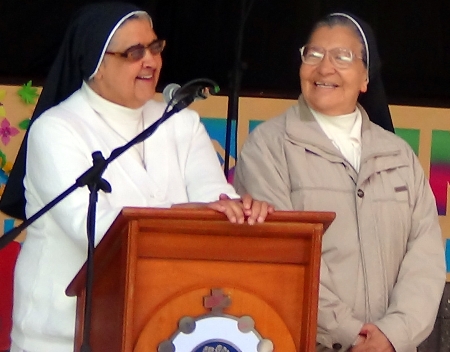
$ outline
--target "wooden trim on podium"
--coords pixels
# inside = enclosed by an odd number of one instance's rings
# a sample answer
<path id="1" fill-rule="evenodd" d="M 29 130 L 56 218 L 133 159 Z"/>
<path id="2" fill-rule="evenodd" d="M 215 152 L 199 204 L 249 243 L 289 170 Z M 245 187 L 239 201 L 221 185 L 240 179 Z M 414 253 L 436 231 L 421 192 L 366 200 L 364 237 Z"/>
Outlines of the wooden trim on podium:
<path id="1" fill-rule="evenodd" d="M 268 216 L 265 223 L 251 226 L 247 224 L 231 224 L 224 215 L 208 209 L 192 209 L 124 208 L 96 249 L 95 256 L 91 338 L 92 351 L 127 352 L 157 351 L 158 344 L 174 335 L 177 331 L 179 319 L 185 316 L 198 317 L 212 312 L 203 306 L 203 297 L 215 288 L 220 288 L 231 298 L 231 305 L 222 312 L 236 317 L 249 315 L 255 320 L 255 328 L 262 337 L 272 340 L 276 352 L 300 352 L 315 351 L 321 245 L 322 235 L 336 215 L 329 212 L 276 212 Z M 68 296 L 77 296 L 77 313 L 75 351 L 79 352 L 82 340 L 86 268 L 84 265 L 67 289 Z"/>

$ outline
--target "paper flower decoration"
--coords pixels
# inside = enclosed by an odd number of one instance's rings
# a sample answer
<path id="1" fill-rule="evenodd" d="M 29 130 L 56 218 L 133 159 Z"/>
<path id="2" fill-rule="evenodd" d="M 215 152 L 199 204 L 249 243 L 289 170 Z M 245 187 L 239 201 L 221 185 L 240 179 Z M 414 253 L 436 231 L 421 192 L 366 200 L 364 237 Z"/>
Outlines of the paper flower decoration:
<path id="1" fill-rule="evenodd" d="M 27 130 L 29 126 L 30 122 L 30 120 L 31 119 L 27 118 L 23 120 L 18 124 L 19 129 L 23 130 Z"/>
<path id="2" fill-rule="evenodd" d="M 0 150 L 0 168 L 2 168 L 2 170 L 5 165 L 6 165 L 7 161 L 5 153 Z"/>
<path id="3" fill-rule="evenodd" d="M 2 142 L 5 146 L 10 142 L 10 137 L 17 135 L 20 131 L 16 128 L 11 126 L 9 121 L 5 118 L 1 121 L 0 128 L 0 138 Z"/>
<path id="4" fill-rule="evenodd" d="M 2 102 L 6 95 L 6 90 L 0 90 L 0 117 L 5 117 L 6 115 L 6 111 Z"/>
<path id="5" fill-rule="evenodd" d="M 39 95 L 37 92 L 37 88 L 33 87 L 32 86 L 32 81 L 30 80 L 19 89 L 17 93 L 25 104 L 34 104 L 36 103 L 36 99 Z"/>
<path id="6" fill-rule="evenodd" d="M 5 187 L 5 185 L 9 177 L 9 174 L 11 170 L 12 166 L 12 164 L 6 160 L 6 156 L 0 149 L 0 196 L 3 195 L 3 191 Z"/>

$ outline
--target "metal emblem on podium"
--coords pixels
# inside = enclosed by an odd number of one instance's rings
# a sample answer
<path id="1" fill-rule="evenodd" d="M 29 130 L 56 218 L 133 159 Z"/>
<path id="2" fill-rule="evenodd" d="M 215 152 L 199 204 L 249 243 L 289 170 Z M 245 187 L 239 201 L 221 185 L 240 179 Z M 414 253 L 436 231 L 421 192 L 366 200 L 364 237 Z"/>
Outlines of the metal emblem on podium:
<path id="1" fill-rule="evenodd" d="M 184 317 L 179 320 L 178 329 L 171 338 L 160 343 L 158 347 L 158 352 L 272 352 L 274 347 L 272 341 L 262 338 L 255 328 L 255 321 L 249 316 L 244 316 L 238 317 L 223 313 L 223 310 L 231 305 L 231 299 L 223 293 L 222 289 L 212 289 L 210 296 L 203 297 L 203 307 L 212 311 L 205 315 L 197 317 Z"/>

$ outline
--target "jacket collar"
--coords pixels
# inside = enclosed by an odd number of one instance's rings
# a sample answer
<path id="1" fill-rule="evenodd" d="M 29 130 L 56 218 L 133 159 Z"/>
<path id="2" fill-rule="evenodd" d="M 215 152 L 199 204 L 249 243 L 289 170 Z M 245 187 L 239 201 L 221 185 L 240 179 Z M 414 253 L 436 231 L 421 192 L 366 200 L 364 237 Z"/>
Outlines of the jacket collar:
<path id="1" fill-rule="evenodd" d="M 286 117 L 286 138 L 294 144 L 302 145 L 306 147 L 310 150 L 319 154 L 328 154 L 330 158 L 335 159 L 335 161 L 341 161 L 342 155 L 334 146 L 323 131 L 318 123 L 315 119 L 305 101 L 302 95 L 298 99 L 298 104 L 287 110 Z"/>
<path id="2" fill-rule="evenodd" d="M 328 151 L 332 151 L 335 149 L 332 143 L 322 130 L 312 114 L 302 95 L 298 97 L 298 104 L 292 107 L 287 111 L 286 118 L 286 133 L 288 138 L 294 142 L 311 144 L 322 148 Z M 356 106 L 360 109 L 362 116 L 362 157 L 366 156 L 381 155 L 392 155 L 400 152 L 398 144 L 393 142 L 389 132 L 383 129 L 370 121 L 366 111 L 358 102 Z"/>
<path id="3" fill-rule="evenodd" d="M 302 95 L 298 97 L 298 104 L 293 106 L 286 113 L 286 139 L 293 143 L 304 146 L 309 150 L 325 157 L 334 162 L 342 162 L 344 158 L 342 155 L 335 147 L 322 130 L 312 114 Z M 404 158 L 391 158 L 394 156 L 401 156 L 400 144 L 395 139 L 390 132 L 371 122 L 364 108 L 358 103 L 357 105 L 361 112 L 362 116 L 362 144 L 361 165 L 372 159 L 379 159 L 372 164 L 372 172 L 406 165 Z"/>

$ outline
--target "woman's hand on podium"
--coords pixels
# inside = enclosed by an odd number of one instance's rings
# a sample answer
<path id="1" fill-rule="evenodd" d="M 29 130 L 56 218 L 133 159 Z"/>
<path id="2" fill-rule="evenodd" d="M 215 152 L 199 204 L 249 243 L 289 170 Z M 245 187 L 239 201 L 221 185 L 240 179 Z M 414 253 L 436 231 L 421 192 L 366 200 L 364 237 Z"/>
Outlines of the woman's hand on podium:
<path id="1" fill-rule="evenodd" d="M 266 202 L 253 199 L 249 194 L 245 194 L 241 199 L 231 199 L 225 194 L 221 194 L 218 201 L 212 202 L 208 204 L 208 207 L 226 215 L 230 222 L 242 224 L 247 220 L 248 224 L 252 225 L 257 222 L 261 223 L 265 221 L 267 215 L 274 212 L 274 207 Z"/>
<path id="2" fill-rule="evenodd" d="M 264 222 L 268 214 L 274 213 L 274 207 L 266 202 L 253 199 L 248 193 L 239 199 L 231 199 L 227 194 L 220 194 L 219 200 L 208 203 L 194 202 L 171 205 L 175 208 L 193 208 L 206 207 L 225 214 L 231 223 L 243 224 L 246 220 L 250 226 L 257 222 L 260 223 Z"/>

